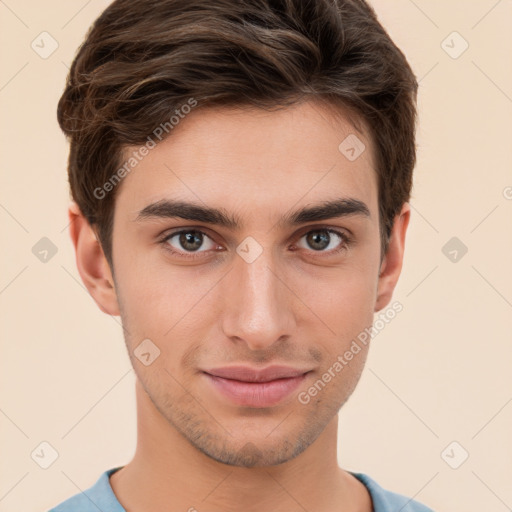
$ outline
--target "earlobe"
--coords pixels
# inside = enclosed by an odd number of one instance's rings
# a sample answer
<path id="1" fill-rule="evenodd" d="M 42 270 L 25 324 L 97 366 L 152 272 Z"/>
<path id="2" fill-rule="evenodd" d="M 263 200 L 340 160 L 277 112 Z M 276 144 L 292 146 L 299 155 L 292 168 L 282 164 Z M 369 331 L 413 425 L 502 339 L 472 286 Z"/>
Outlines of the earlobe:
<path id="1" fill-rule="evenodd" d="M 375 312 L 380 311 L 390 303 L 394 290 L 401 272 L 404 254 L 406 233 L 410 217 L 410 206 L 407 202 L 403 204 L 400 214 L 396 216 L 394 222 L 387 251 L 380 268 L 378 280 L 377 297 L 375 307 Z"/>
<path id="2" fill-rule="evenodd" d="M 68 212 L 70 223 L 70 236 L 75 248 L 77 268 L 84 284 L 100 309 L 105 313 L 116 316 L 120 316 L 116 292 L 111 271 L 96 233 L 82 213 L 74 200 L 69 206 Z"/>

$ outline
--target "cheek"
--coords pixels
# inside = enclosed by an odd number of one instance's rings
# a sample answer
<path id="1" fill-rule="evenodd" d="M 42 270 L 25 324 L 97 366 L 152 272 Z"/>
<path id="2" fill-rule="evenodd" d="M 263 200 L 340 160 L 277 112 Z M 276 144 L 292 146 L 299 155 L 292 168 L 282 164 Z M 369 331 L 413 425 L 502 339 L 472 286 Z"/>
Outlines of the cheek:
<path id="1" fill-rule="evenodd" d="M 205 320 L 206 309 L 211 308 L 209 292 L 216 282 L 213 276 L 199 276 L 190 268 L 173 268 L 160 262 L 142 261 L 140 265 L 136 265 L 133 258 L 119 265 L 118 279 L 119 283 L 117 291 L 121 308 L 122 319 L 130 342 L 130 346 L 134 348 L 143 340 L 147 338 L 153 341 L 161 351 L 162 360 L 167 359 L 170 353 L 176 358 L 187 346 L 181 347 L 180 344 L 190 343 L 190 339 Z"/>
<path id="2" fill-rule="evenodd" d="M 133 258 L 117 263 L 116 271 L 117 295 L 126 338 L 130 340 L 130 344 L 133 348 L 142 340 L 148 338 L 152 340 L 160 347 L 163 336 L 172 326 L 172 296 L 165 278 L 159 279 L 151 272 L 147 265 L 136 265 Z"/>
<path id="3" fill-rule="evenodd" d="M 175 309 L 175 303 L 179 303 L 177 296 L 182 295 L 188 291 L 182 287 L 179 272 L 171 272 L 170 265 L 164 265 L 164 259 L 160 257 L 158 248 L 152 249 L 151 254 L 139 247 L 139 250 L 119 252 L 120 256 L 115 261 L 116 274 L 118 283 L 118 295 L 121 295 L 126 315 L 133 321 L 145 321 L 149 323 L 166 316 Z M 129 243 L 119 240 L 119 248 Z M 129 245 L 136 248 L 137 241 L 133 241 Z"/>
<path id="4" fill-rule="evenodd" d="M 339 411 L 340 407 L 346 402 L 356 387 L 361 375 L 366 359 L 368 348 L 363 346 L 358 353 L 350 355 L 350 361 L 343 358 L 344 352 L 340 351 L 333 353 L 326 361 L 324 366 L 318 370 L 317 375 L 308 384 L 302 388 L 297 397 L 300 404 L 310 406 L 306 412 L 311 413 L 311 408 L 315 409 L 315 415 L 326 415 L 327 417 Z"/>
<path id="5" fill-rule="evenodd" d="M 304 303 L 311 307 L 315 315 L 310 317 L 310 326 L 315 325 L 312 334 L 324 355 L 322 366 L 319 370 L 318 378 L 328 381 L 326 393 L 319 393 L 319 400 L 331 396 L 336 396 L 343 401 L 354 389 L 359 379 L 366 360 L 369 344 L 362 341 L 367 341 L 367 337 L 364 333 L 373 323 L 376 294 L 376 280 L 377 268 L 369 265 L 370 269 L 363 264 L 344 269 L 320 279 L 318 275 L 314 279 L 303 281 Z M 317 388 L 322 390 L 322 384 L 318 383 Z"/>
<path id="6" fill-rule="evenodd" d="M 300 296 L 303 302 L 340 337 L 344 338 L 348 335 L 353 334 L 371 324 L 373 320 L 373 315 L 377 292 L 377 269 L 375 265 L 364 265 L 360 265 L 326 271 L 312 275 L 302 274 L 296 289 L 300 290 Z"/>

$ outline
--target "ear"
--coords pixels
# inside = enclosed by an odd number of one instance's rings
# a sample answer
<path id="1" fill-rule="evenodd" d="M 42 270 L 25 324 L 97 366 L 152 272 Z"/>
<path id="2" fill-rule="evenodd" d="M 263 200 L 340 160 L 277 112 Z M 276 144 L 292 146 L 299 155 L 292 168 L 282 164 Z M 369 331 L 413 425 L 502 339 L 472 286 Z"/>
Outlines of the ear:
<path id="1" fill-rule="evenodd" d="M 76 202 L 73 201 L 69 206 L 68 212 L 70 221 L 70 235 L 75 248 L 77 268 L 84 284 L 91 295 L 101 310 L 105 313 L 116 316 L 120 316 L 114 282 L 109 265 L 102 248 L 98 240 L 96 233 L 81 212 Z"/>
<path id="2" fill-rule="evenodd" d="M 407 229 L 410 217 L 410 205 L 404 202 L 401 212 L 395 218 L 390 238 L 388 248 L 381 264 L 378 281 L 377 296 L 375 307 L 375 313 L 386 307 L 390 303 L 394 289 L 397 283 L 402 267 L 406 234 Z"/>

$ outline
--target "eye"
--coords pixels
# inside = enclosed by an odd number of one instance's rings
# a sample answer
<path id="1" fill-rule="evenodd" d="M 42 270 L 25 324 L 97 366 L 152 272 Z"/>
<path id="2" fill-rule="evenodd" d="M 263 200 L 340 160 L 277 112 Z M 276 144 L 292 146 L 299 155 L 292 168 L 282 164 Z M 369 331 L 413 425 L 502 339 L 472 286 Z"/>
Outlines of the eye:
<path id="1" fill-rule="evenodd" d="M 316 252 L 335 253 L 347 248 L 350 241 L 348 236 L 343 233 L 336 230 L 326 228 L 322 228 L 309 231 L 301 237 L 301 241 L 303 238 L 308 246 L 305 247 L 298 244 L 298 246 L 306 249 L 310 249 Z"/>
<path id="2" fill-rule="evenodd" d="M 193 256 L 193 253 L 202 253 L 216 248 L 217 246 L 211 239 L 211 238 L 202 231 L 189 229 L 190 230 L 184 230 L 169 234 L 162 239 L 161 242 L 168 251 L 182 255 L 186 257 Z"/>
<path id="3" fill-rule="evenodd" d="M 197 229 L 184 229 L 165 235 L 159 242 L 163 245 L 164 249 L 168 251 L 173 255 L 184 258 L 197 258 L 202 257 L 210 251 L 214 251 L 222 249 L 204 231 Z M 351 238 L 343 232 L 329 228 L 319 228 L 310 231 L 301 236 L 299 242 L 296 246 L 300 248 L 327 255 L 335 254 L 348 248 L 351 242 Z M 300 243 L 303 239 L 306 244 L 305 246 Z"/>

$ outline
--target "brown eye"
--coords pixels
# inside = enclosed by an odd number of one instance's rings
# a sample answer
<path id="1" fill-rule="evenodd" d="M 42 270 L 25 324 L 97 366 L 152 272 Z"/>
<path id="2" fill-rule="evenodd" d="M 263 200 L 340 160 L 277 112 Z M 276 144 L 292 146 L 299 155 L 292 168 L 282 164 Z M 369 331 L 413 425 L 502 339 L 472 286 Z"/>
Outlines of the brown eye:
<path id="1" fill-rule="evenodd" d="M 299 245 L 303 248 L 312 250 L 316 252 L 323 252 L 330 253 L 331 251 L 335 252 L 344 248 L 348 245 L 348 238 L 342 233 L 331 229 L 327 229 L 318 229 L 310 231 L 301 237 L 301 240 L 304 239 L 306 243 L 306 247 Z"/>
<path id="2" fill-rule="evenodd" d="M 330 238 L 331 238 L 329 234 L 323 231 L 318 231 L 314 232 L 311 232 L 306 235 L 306 240 L 308 244 L 312 249 L 317 250 L 322 250 L 329 246 Z"/>
<path id="3" fill-rule="evenodd" d="M 171 246 L 172 250 L 179 253 L 200 252 L 204 252 L 215 248 L 215 245 L 211 239 L 204 233 L 198 230 L 183 230 L 171 234 L 164 238 L 162 242 Z M 205 246 L 206 240 L 210 244 Z"/>
<path id="4" fill-rule="evenodd" d="M 183 232 L 179 234 L 178 240 L 181 247 L 188 251 L 197 251 L 201 246 L 203 242 L 203 237 L 201 233 L 193 231 L 195 232 Z"/>

